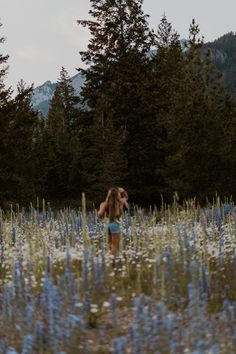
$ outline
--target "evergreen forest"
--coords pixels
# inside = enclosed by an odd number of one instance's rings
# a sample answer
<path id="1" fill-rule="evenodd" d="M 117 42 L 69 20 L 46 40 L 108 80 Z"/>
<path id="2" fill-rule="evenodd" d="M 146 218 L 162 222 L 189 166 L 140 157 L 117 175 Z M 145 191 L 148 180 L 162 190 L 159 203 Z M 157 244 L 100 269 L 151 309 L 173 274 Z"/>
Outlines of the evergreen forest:
<path id="1" fill-rule="evenodd" d="M 86 67 L 77 69 L 86 77 L 80 98 L 76 96 L 66 69 L 62 67 L 46 119 L 33 109 L 31 102 L 33 86 L 28 87 L 24 81 L 19 82 L 16 95 L 4 84 L 8 70 L 8 56 L 0 53 L 0 207 L 15 203 L 26 205 L 40 197 L 57 207 L 62 205 L 79 206 L 82 192 L 86 194 L 89 205 L 97 205 L 105 196 L 108 188 L 112 186 L 123 186 L 128 192 L 130 201 L 143 206 L 160 205 L 163 200 L 170 202 L 175 194 L 181 200 L 194 197 L 203 204 L 217 195 L 236 198 L 236 104 L 230 70 L 223 80 L 219 70 L 226 64 L 230 67 L 229 61 L 217 61 L 210 47 L 204 44 L 198 23 L 194 19 L 189 28 L 189 37 L 183 50 L 178 33 L 164 14 L 155 30 L 150 28 L 147 15 L 142 11 L 143 0 L 90 0 L 91 6 L 89 14 L 92 20 L 78 19 L 78 25 L 86 28 L 91 32 L 87 50 L 80 52 L 81 58 Z M 6 34 L 2 25 L 0 44 L 3 49 Z"/>

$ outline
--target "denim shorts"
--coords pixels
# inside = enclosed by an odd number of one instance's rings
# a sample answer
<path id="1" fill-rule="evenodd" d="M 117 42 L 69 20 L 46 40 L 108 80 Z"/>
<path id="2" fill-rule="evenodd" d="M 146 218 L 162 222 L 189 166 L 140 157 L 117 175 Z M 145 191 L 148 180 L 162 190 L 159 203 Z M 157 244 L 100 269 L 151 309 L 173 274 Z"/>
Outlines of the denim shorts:
<path id="1" fill-rule="evenodd" d="M 111 222 L 109 222 L 107 228 L 108 226 L 108 230 L 109 234 L 119 233 L 121 232 L 121 228 L 120 223 L 119 223 L 115 221 Z"/>

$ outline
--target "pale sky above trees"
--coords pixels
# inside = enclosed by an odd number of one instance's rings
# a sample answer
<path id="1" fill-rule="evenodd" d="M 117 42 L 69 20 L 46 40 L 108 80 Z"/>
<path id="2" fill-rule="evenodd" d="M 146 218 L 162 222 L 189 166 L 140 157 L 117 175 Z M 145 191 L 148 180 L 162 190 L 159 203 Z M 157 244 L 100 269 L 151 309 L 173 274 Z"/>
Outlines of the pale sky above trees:
<path id="1" fill-rule="evenodd" d="M 65 67 L 71 76 L 77 73 L 76 68 L 81 65 L 79 50 L 85 49 L 89 38 L 89 33 L 77 25 L 77 19 L 87 19 L 90 6 L 90 0 L 0 0 L 0 20 L 3 25 L 0 34 L 6 37 L 6 42 L 1 47 L 0 51 L 10 55 L 9 63 L 10 67 L 6 83 L 15 88 L 18 81 L 22 78 L 29 84 L 34 83 L 36 87 L 48 80 L 55 82 L 59 76 L 61 66 Z M 187 38 L 189 25 L 194 17 L 201 27 L 201 34 L 205 37 L 205 41 L 211 41 L 230 31 L 236 32 L 236 23 L 235 18 L 236 4 L 235 0 L 216 1 L 212 0 L 144 0 L 144 12 L 150 15 L 150 26 L 156 30 L 161 18 L 164 13 L 182 38 Z"/>

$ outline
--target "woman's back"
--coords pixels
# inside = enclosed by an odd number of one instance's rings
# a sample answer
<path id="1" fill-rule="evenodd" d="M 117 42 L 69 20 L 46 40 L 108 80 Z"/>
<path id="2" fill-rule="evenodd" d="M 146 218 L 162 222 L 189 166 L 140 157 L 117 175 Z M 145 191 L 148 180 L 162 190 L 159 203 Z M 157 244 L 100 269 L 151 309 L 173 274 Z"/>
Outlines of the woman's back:
<path id="1" fill-rule="evenodd" d="M 106 200 L 106 201 L 101 203 L 98 213 L 98 216 L 101 217 L 105 216 L 105 213 L 108 217 L 110 222 L 115 221 L 119 221 L 122 215 L 124 205 L 127 209 L 128 205 L 127 203 L 128 195 L 125 191 L 126 194 L 125 197 L 122 197 L 121 192 L 120 190 L 124 191 L 122 188 L 114 187 L 109 190 Z"/>
<path id="2" fill-rule="evenodd" d="M 114 187 L 109 190 L 105 201 L 101 203 L 98 213 L 98 217 L 103 217 L 107 214 L 109 221 L 107 228 L 109 239 L 108 237 L 109 248 L 112 255 L 115 256 L 117 252 L 119 247 L 119 243 L 121 235 L 121 225 L 120 221 L 124 206 L 128 207 L 127 201 L 128 195 L 123 188 Z M 122 199 L 122 192 L 126 193 Z"/>
<path id="3" fill-rule="evenodd" d="M 107 204 L 107 211 L 109 219 L 110 222 L 114 221 L 118 221 L 120 220 L 123 208 L 123 206 L 120 195 L 119 190 L 116 188 L 112 188 L 108 197 Z"/>

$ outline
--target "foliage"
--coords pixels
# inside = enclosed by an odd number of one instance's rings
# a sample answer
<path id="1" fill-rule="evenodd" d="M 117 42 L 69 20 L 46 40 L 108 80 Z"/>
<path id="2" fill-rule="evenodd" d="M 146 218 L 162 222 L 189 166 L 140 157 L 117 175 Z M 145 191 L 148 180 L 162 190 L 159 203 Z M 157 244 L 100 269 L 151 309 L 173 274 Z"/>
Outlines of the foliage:
<path id="1" fill-rule="evenodd" d="M 236 139 L 236 103 L 222 83 L 222 77 L 214 66 L 214 51 L 207 50 L 200 35 L 200 30 L 194 19 L 190 26 L 189 39 L 183 49 L 177 33 L 164 15 L 160 22 L 156 33 L 149 27 L 148 18 L 142 10 L 143 0 L 91 0 L 90 20 L 79 20 L 78 23 L 88 29 L 91 35 L 87 50 L 80 53 L 83 62 L 89 66 L 80 70 L 86 79 L 80 97 L 76 97 L 67 71 L 62 67 L 47 119 L 43 119 L 38 113 L 33 111 L 30 102 L 33 87 L 27 87 L 23 82 L 19 83 L 17 95 L 13 99 L 11 90 L 5 87 L 4 81 L 7 70 L 8 55 L 0 55 L 0 205 L 19 201 L 24 202 L 45 196 L 55 205 L 79 205 L 81 193 L 86 192 L 90 205 L 100 203 L 109 187 L 122 184 L 129 192 L 130 201 L 143 205 L 160 205 L 163 197 L 170 202 L 174 192 L 178 192 L 180 200 L 194 196 L 203 204 L 206 197 L 212 198 L 217 191 L 220 195 L 236 196 L 236 159 L 235 155 Z M 233 48 L 234 34 L 231 33 L 214 44 L 219 51 L 222 45 L 227 52 L 225 64 L 230 56 L 230 42 Z"/>
<path id="2" fill-rule="evenodd" d="M 103 190 L 107 189 L 107 183 L 113 181 L 113 185 L 119 180 L 129 187 L 131 195 L 135 196 L 144 180 L 140 169 L 142 164 L 149 163 L 141 158 L 149 155 L 147 150 L 141 156 L 140 151 L 148 148 L 148 137 L 145 133 L 149 131 L 149 123 L 146 116 L 147 108 L 143 98 L 148 62 L 147 55 L 153 41 L 153 33 L 148 29 L 147 16 L 142 13 L 142 0 L 128 1 L 105 1 L 101 3 L 91 0 L 91 9 L 89 13 L 93 17 L 93 21 L 79 21 L 79 23 L 90 30 L 91 36 L 87 51 L 81 53 L 83 62 L 90 64 L 89 68 L 81 70 L 85 77 L 85 84 L 81 94 L 84 101 L 90 108 L 89 116 L 93 115 L 91 130 L 95 129 L 99 138 L 94 140 L 92 149 L 100 155 L 102 151 L 107 152 L 109 159 L 117 163 L 117 170 L 106 162 L 105 170 L 102 166 L 102 158 L 100 167 L 95 161 L 94 180 L 98 179 L 99 185 L 99 170 L 104 170 L 103 176 Z M 141 137 L 140 130 L 144 128 L 145 132 Z M 111 131 L 102 131 L 104 126 Z M 98 125 L 98 120 L 102 119 L 102 124 Z M 105 134 L 105 141 L 100 138 Z M 110 178 L 117 171 L 118 175 Z M 101 149 L 102 141 L 105 142 Z M 96 159 L 95 153 L 92 159 Z M 106 180 L 106 174 L 110 177 Z M 120 170 L 118 166 L 123 166 Z M 124 168 L 128 166 L 128 171 Z"/>
<path id="3" fill-rule="evenodd" d="M 72 168 L 77 169 L 75 161 L 79 147 L 78 145 L 74 146 L 74 142 L 77 141 L 76 133 L 75 129 L 78 121 L 78 109 L 75 107 L 78 102 L 78 97 L 75 96 L 75 93 L 68 75 L 67 71 L 62 67 L 57 85 L 53 96 L 51 102 L 45 129 L 45 138 L 44 142 L 47 147 L 46 175 L 45 182 L 46 195 L 50 198 L 60 200 L 67 197 L 69 198 L 72 196 L 73 186 L 73 177 L 71 180 L 71 174 L 75 175 L 77 171 L 72 171 Z"/>
<path id="4" fill-rule="evenodd" d="M 4 107 L 11 92 L 11 90 L 9 87 L 8 90 L 5 86 L 4 82 L 4 78 L 6 77 L 8 70 L 8 66 L 6 65 L 9 57 L 8 55 L 4 55 L 0 53 L 0 108 L 2 108 Z M 0 37 L 0 44 L 3 44 L 5 40 L 5 37 Z M 0 22 L 0 29 L 2 25 Z"/>
<path id="5" fill-rule="evenodd" d="M 40 203 L 36 209 L 31 206 L 29 210 L 12 207 L 5 215 L 1 214 L 0 306 L 2 310 L 0 314 L 0 351 L 22 353 L 58 353 L 111 352 L 120 353 L 129 352 L 133 353 L 172 352 L 212 352 L 229 353 L 234 351 L 235 343 L 236 270 L 235 237 L 235 207 L 233 203 L 222 203 L 218 197 L 215 202 L 202 210 L 192 199 L 179 206 L 175 198 L 173 205 L 163 205 L 161 210 L 147 210 L 134 208 L 133 212 L 127 211 L 122 221 L 123 233 L 120 252 L 115 260 L 110 257 L 106 238 L 105 223 L 97 218 L 96 211 L 87 213 L 65 208 L 57 212 L 45 207 L 40 211 Z"/>
<path id="6" fill-rule="evenodd" d="M 224 183 L 231 170 L 232 158 L 227 159 L 229 146 L 225 145 L 226 140 L 230 143 L 225 129 L 230 119 L 229 106 L 233 113 L 235 103 L 226 94 L 220 82 L 220 77 L 211 63 L 209 53 L 202 59 L 201 54 L 202 40 L 198 37 L 199 29 L 194 20 L 190 27 L 190 34 L 187 50 L 182 52 L 178 37 L 164 17 L 159 30 L 156 55 L 153 59 L 154 70 L 159 79 L 153 82 L 152 97 L 153 107 L 156 112 L 159 129 L 159 143 L 162 149 L 161 163 L 158 167 L 164 181 L 167 193 L 178 191 L 182 198 L 196 196 L 200 201 L 204 200 L 206 195 L 213 196 L 217 190 L 222 194 L 230 192 Z"/>
<path id="7" fill-rule="evenodd" d="M 25 83 L 22 81 L 18 83 L 17 93 L 14 99 L 8 99 L 4 107 L 2 107 L 0 115 L 4 118 L 2 134 L 1 167 L 1 184 L 0 193 L 2 202 L 7 201 L 17 201 L 28 202 L 34 195 L 35 180 L 34 169 L 34 146 L 36 139 L 36 133 L 39 122 L 37 113 L 33 111 L 31 104 L 32 87 L 26 87 Z"/>

